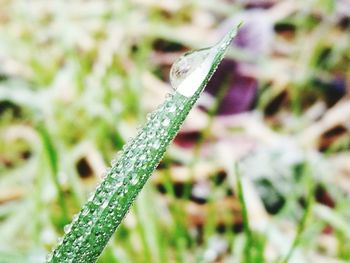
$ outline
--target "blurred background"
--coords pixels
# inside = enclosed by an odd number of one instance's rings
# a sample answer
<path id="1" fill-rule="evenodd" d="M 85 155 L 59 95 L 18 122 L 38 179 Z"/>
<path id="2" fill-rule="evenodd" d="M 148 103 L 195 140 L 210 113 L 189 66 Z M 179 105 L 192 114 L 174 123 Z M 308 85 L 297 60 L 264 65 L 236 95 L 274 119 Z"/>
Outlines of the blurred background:
<path id="1" fill-rule="evenodd" d="M 227 262 L 256 262 L 335 263 L 350 262 L 350 103 L 349 99 L 350 71 L 350 2 L 346 0 L 194 0 L 42 1 L 0 0 L 0 263 L 42 262 L 63 232 L 63 226 L 69 222 L 99 182 L 110 161 L 144 121 L 146 114 L 156 108 L 171 89 L 168 75 L 172 63 L 184 52 L 213 45 L 234 25 L 241 20 L 244 24 L 222 63 L 162 161 L 98 262 L 138 263 Z M 237 175 L 241 178 L 243 192 L 237 192 Z"/>

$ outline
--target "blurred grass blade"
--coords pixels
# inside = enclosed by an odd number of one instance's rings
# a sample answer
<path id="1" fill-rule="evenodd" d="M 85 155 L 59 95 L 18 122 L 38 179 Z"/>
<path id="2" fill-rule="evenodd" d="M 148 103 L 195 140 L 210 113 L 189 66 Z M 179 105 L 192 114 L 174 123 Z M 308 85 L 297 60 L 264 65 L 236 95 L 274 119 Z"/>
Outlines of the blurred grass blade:
<path id="1" fill-rule="evenodd" d="M 53 181 L 58 193 L 58 197 L 59 203 L 61 210 L 62 215 L 61 218 L 62 222 L 66 223 L 69 222 L 68 211 L 67 205 L 64 196 L 64 192 L 61 186 L 58 176 L 58 165 L 57 167 L 58 160 L 57 153 L 49 133 L 45 127 L 45 126 L 39 124 L 37 129 L 41 138 L 42 143 L 43 151 L 47 159 L 48 164 Z"/>
<path id="2" fill-rule="evenodd" d="M 295 250 L 300 243 L 301 242 L 303 233 L 305 232 L 307 223 L 310 219 L 312 215 L 312 212 L 315 200 L 314 201 L 315 189 L 315 185 L 313 181 L 313 179 L 310 175 L 309 165 L 306 164 L 304 167 L 302 172 L 304 177 L 307 179 L 308 191 L 305 210 L 299 223 L 297 229 L 296 234 L 289 250 L 286 255 L 281 261 L 281 263 L 286 263 L 290 262 L 291 259 Z"/>
<path id="3" fill-rule="evenodd" d="M 244 195 L 243 186 L 242 187 L 241 177 L 239 169 L 237 162 L 235 165 L 236 183 L 237 193 L 239 201 L 241 206 L 242 212 L 243 228 L 245 235 L 247 239 L 245 242 L 244 251 L 245 262 L 251 262 L 251 249 L 253 246 L 253 236 L 249 224 L 248 212 L 246 203 Z"/>

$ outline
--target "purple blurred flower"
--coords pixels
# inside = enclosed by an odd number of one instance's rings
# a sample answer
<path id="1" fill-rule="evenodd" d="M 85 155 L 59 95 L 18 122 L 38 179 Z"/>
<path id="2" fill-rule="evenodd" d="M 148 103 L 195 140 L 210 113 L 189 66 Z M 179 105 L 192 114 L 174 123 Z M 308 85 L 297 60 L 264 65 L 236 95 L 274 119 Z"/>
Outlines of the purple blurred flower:
<path id="1" fill-rule="evenodd" d="M 334 13 L 336 17 L 345 18 L 343 17 L 349 18 L 350 10 L 350 2 L 347 0 L 337 0 L 335 4 L 335 11 Z"/>
<path id="2" fill-rule="evenodd" d="M 275 4 L 276 0 L 245 0 L 243 1 L 247 9 L 248 8 L 263 8 L 261 9 L 269 8 Z"/>
<path id="3" fill-rule="evenodd" d="M 239 67 L 238 63 L 232 60 L 228 59 L 224 59 L 215 73 L 213 77 L 206 87 L 205 91 L 215 97 L 223 91 L 225 94 L 220 102 L 216 113 L 220 115 L 224 115 L 233 114 L 239 113 L 247 111 L 251 109 L 255 100 L 258 85 L 257 80 L 249 76 L 246 76 L 240 73 Z"/>
<path id="4" fill-rule="evenodd" d="M 242 21 L 243 24 L 233 42 L 234 46 L 244 52 L 251 58 L 256 59 L 269 54 L 271 50 L 274 38 L 274 27 L 273 23 L 268 15 L 265 11 L 257 9 L 250 10 L 246 10 L 223 22 L 219 29 L 220 32 L 226 32 L 235 25 Z"/>
<path id="5" fill-rule="evenodd" d="M 200 139 L 201 135 L 200 132 L 196 131 L 192 131 L 194 132 L 181 132 L 175 137 L 174 142 L 176 144 L 184 148 L 190 148 L 194 146 Z"/>

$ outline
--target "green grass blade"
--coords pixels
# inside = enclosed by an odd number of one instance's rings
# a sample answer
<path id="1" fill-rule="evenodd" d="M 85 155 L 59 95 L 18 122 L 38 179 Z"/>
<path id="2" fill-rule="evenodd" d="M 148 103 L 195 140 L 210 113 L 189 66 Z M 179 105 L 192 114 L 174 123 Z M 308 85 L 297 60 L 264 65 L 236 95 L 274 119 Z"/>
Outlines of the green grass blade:
<path id="1" fill-rule="evenodd" d="M 308 191 L 305 210 L 300 221 L 298 225 L 296 234 L 290 248 L 287 253 L 285 257 L 279 262 L 284 263 L 288 263 L 291 259 L 293 255 L 294 252 L 300 243 L 307 226 L 307 223 L 312 215 L 313 211 L 312 212 L 315 201 L 315 185 L 313 181 L 313 178 L 310 177 L 309 172 L 309 168 L 307 164 L 306 164 L 303 169 L 303 176 L 307 177 Z"/>
<path id="2" fill-rule="evenodd" d="M 48 262 L 95 262 L 102 252 L 108 241 L 125 216 L 134 200 L 160 161 L 167 147 L 173 139 L 193 106 L 222 59 L 227 48 L 236 32 L 235 28 L 225 36 L 218 44 L 207 50 L 210 60 L 206 59 L 199 65 L 201 72 L 196 69 L 194 79 L 198 82 L 198 87 L 190 87 L 191 93 L 186 92 L 183 84 L 180 89 L 169 94 L 164 103 L 148 116 L 148 121 L 138 133 L 123 149 L 119 157 L 114 161 L 104 180 L 97 188 L 95 192 L 84 206 L 79 214 L 74 217 L 72 224 L 65 227 L 65 235 L 60 241 L 56 249 L 48 257 Z M 199 51 L 200 56 L 194 52 L 186 54 L 192 62 L 198 58 L 203 59 L 203 51 Z M 202 79 L 197 77 L 201 74 Z"/>
<path id="3" fill-rule="evenodd" d="M 253 237 L 251 229 L 249 223 L 248 212 L 244 196 L 243 185 L 242 187 L 241 176 L 239 170 L 238 164 L 235 164 L 236 184 L 238 198 L 241 206 L 242 212 L 243 227 L 245 235 L 247 240 L 246 240 L 244 248 L 244 252 L 245 262 L 252 262 L 251 259 L 251 251 L 250 251 L 253 247 Z"/>
<path id="4" fill-rule="evenodd" d="M 47 157 L 47 161 L 49 166 L 53 181 L 58 193 L 58 198 L 60 207 L 62 211 L 62 215 L 61 217 L 62 223 L 63 221 L 65 225 L 68 221 L 69 223 L 68 214 L 68 210 L 66 202 L 64 196 L 64 189 L 63 191 L 60 181 L 59 183 L 58 173 L 58 169 L 57 165 L 58 161 L 57 153 L 50 135 L 46 128 L 42 125 L 40 124 L 37 129 L 38 129 L 42 142 L 45 155 Z"/>

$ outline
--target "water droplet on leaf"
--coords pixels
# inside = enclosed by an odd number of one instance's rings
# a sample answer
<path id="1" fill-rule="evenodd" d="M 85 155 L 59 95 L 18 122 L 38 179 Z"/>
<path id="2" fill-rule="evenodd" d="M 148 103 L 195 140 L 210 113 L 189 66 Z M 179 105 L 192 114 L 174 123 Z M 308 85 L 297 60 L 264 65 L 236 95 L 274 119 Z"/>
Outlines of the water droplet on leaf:
<path id="1" fill-rule="evenodd" d="M 71 230 L 71 224 L 68 224 L 64 226 L 64 232 L 67 233 Z"/>
<path id="2" fill-rule="evenodd" d="M 134 175 L 132 179 L 131 178 L 131 183 L 132 185 L 136 185 L 138 183 L 139 179 L 137 175 L 138 174 Z"/>
<path id="3" fill-rule="evenodd" d="M 225 51 L 236 33 L 236 28 L 223 37 L 221 41 L 212 47 L 186 53 L 175 61 L 170 71 L 170 81 L 173 89 L 182 95 L 186 97 L 190 97 L 194 95 L 199 89 L 203 89 L 204 87 L 203 83 L 209 79 L 217 66 L 223 57 Z"/>
<path id="4" fill-rule="evenodd" d="M 162 124 L 165 128 L 166 127 L 170 124 L 170 119 L 167 118 L 163 120 Z"/>
<path id="5" fill-rule="evenodd" d="M 109 202 L 107 199 L 101 206 L 102 209 L 104 209 L 108 206 Z"/>

